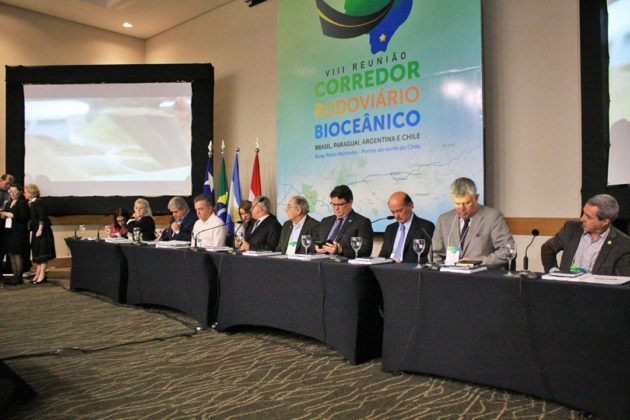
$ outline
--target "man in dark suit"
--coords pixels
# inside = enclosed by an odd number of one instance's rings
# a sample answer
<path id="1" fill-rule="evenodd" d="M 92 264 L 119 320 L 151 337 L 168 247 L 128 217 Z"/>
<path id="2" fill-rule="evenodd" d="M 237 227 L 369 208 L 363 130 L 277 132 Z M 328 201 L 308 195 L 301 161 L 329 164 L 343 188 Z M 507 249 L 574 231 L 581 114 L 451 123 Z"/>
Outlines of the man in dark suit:
<path id="1" fill-rule="evenodd" d="M 387 226 L 384 235 L 383 245 L 380 252 L 379 257 L 387 258 L 391 258 L 398 263 L 402 261 L 407 262 L 418 262 L 418 257 L 413 248 L 413 239 L 425 239 L 425 249 L 421 256 L 421 262 L 426 262 L 434 229 L 434 224 L 429 221 L 416 216 L 413 211 L 413 203 L 409 195 L 403 192 L 397 192 L 392 194 L 388 202 L 389 209 L 398 223 L 393 223 Z"/>
<path id="2" fill-rule="evenodd" d="M 321 222 L 319 228 L 317 241 L 323 244 L 315 247 L 316 253 L 325 253 L 342 255 L 349 258 L 354 258 L 355 253 L 351 246 L 351 237 L 362 237 L 362 244 L 358 252 L 358 257 L 368 257 L 371 255 L 373 243 L 373 233 L 370 220 L 352 210 L 353 198 L 353 194 L 349 187 L 345 185 L 341 185 L 335 187 L 330 194 L 334 215 L 324 218 Z"/>
<path id="3" fill-rule="evenodd" d="M 301 242 L 302 235 L 310 235 L 312 241 L 314 241 L 319 227 L 319 222 L 308 215 L 309 211 L 309 204 L 305 197 L 301 196 L 295 196 L 290 199 L 285 210 L 289 219 L 284 224 L 280 235 L 280 239 L 276 250 L 288 255 L 295 254 L 305 254 L 314 250 L 314 243 L 312 242 L 308 250 L 305 250 Z"/>
<path id="4" fill-rule="evenodd" d="M 240 244 L 239 248 L 245 251 L 249 250 L 262 251 L 262 250 L 275 251 L 278 244 L 282 227 L 274 215 L 270 214 L 271 204 L 269 199 L 264 196 L 260 196 L 253 199 L 251 210 L 251 215 L 255 222 L 249 225 L 245 233 L 244 241 Z"/>
<path id="5" fill-rule="evenodd" d="M 580 221 L 568 221 L 558 233 L 542 245 L 541 250 L 542 262 L 546 273 L 557 266 L 556 253 L 563 251 L 560 265 L 560 269 L 566 271 L 583 271 L 601 275 L 613 275 L 630 276 L 630 238 L 610 224 L 617 218 L 619 206 L 615 198 L 607 194 L 599 194 L 590 198 L 585 205 Z"/>
<path id="6" fill-rule="evenodd" d="M 198 219 L 196 212 L 190 210 L 186 201 L 181 197 L 173 197 L 168 204 L 168 208 L 172 215 L 168 228 L 164 231 L 159 239 L 163 241 L 177 240 L 190 242 L 192 235 L 192 231 L 195 223 Z"/>

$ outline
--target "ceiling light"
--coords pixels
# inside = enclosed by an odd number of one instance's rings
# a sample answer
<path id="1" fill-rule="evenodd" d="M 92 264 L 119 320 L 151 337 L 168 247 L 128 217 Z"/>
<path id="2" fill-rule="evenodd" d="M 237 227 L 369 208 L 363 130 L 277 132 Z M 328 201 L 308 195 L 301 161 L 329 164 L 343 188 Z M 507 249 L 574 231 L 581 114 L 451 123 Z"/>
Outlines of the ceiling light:
<path id="1" fill-rule="evenodd" d="M 122 26 L 126 28 L 130 28 L 134 26 L 130 23 L 128 22 L 124 22 Z"/>

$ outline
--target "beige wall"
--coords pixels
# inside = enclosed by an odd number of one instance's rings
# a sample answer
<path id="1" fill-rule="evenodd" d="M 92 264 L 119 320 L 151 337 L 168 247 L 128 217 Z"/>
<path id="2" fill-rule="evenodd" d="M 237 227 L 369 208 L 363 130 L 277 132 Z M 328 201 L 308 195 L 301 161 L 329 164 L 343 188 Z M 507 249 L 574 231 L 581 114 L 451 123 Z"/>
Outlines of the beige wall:
<path id="1" fill-rule="evenodd" d="M 509 217 L 578 217 L 580 212 L 581 152 L 579 49 L 579 5 L 577 0 L 483 0 L 485 121 L 486 125 L 486 203 L 500 209 Z M 209 62 L 215 66 L 215 153 L 221 140 L 225 138 L 228 178 L 231 172 L 235 147 L 242 148 L 239 159 L 242 194 L 245 198 L 250 184 L 255 138 L 260 137 L 261 149 L 260 156 L 263 191 L 275 202 L 276 74 L 276 0 L 270 0 L 252 8 L 240 1 L 234 1 L 144 42 L 0 5 L 0 55 L 3 64 L 19 65 L 147 62 L 162 63 Z M 539 248 L 545 238 L 538 238 L 530 250 L 530 266 L 539 270 Z M 4 143 L 4 85 L 0 99 L 2 110 L 2 138 Z M 530 237 L 516 237 L 520 253 Z M 20 38 L 30 38 L 28 43 Z"/>
<path id="2" fill-rule="evenodd" d="M 148 40 L 146 44 L 146 63 L 162 63 L 211 62 L 215 69 L 214 152 L 219 155 L 221 142 L 225 139 L 226 151 L 226 167 L 230 178 L 234 161 L 235 148 L 239 147 L 239 175 L 242 197 L 247 198 L 250 186 L 255 149 L 256 137 L 260 140 L 260 170 L 262 190 L 275 204 L 276 108 L 276 1 L 271 0 L 251 8 L 241 1 L 233 1 L 211 12 Z M 219 159 L 215 158 L 215 167 L 217 172 Z"/>

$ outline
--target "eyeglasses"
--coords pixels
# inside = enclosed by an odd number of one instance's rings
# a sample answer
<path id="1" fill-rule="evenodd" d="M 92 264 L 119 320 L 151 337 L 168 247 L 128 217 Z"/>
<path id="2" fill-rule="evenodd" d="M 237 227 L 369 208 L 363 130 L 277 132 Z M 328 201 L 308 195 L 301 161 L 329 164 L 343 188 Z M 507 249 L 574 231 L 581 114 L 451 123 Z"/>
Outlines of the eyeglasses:
<path id="1" fill-rule="evenodd" d="M 346 201 L 347 202 L 337 203 L 330 202 L 330 204 L 332 207 L 336 207 L 336 208 L 345 206 L 345 205 L 349 203 Z"/>

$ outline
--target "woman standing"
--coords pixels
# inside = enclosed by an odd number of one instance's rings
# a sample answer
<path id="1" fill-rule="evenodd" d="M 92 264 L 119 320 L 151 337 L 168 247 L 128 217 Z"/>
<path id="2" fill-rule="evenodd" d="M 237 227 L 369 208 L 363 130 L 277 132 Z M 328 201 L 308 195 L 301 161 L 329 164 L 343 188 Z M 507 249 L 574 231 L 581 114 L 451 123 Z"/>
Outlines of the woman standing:
<path id="1" fill-rule="evenodd" d="M 37 267 L 36 273 L 32 281 L 33 284 L 39 284 L 47 282 L 46 268 L 48 262 L 56 257 L 53 234 L 50 221 L 47 215 L 43 202 L 39 200 L 40 192 L 37 186 L 33 184 L 29 184 L 25 186 L 24 193 L 25 198 L 29 201 L 30 211 L 30 229 L 32 233 L 31 240 L 32 258 Z"/>
<path id="2" fill-rule="evenodd" d="M 127 223 L 127 230 L 132 233 L 134 228 L 139 228 L 143 241 L 151 241 L 155 240 L 155 224 L 148 201 L 139 197 L 134 204 L 134 212 L 131 219 Z"/>
<path id="3" fill-rule="evenodd" d="M 11 200 L 7 201 L 0 215 L 5 225 L 5 238 L 6 242 L 5 246 L 10 259 L 13 273 L 13 277 L 10 284 L 20 284 L 23 282 L 22 277 L 24 262 L 22 256 L 28 245 L 28 234 L 27 225 L 29 217 L 29 210 L 27 202 L 22 195 L 22 187 L 16 184 L 10 187 L 9 192 Z"/>

